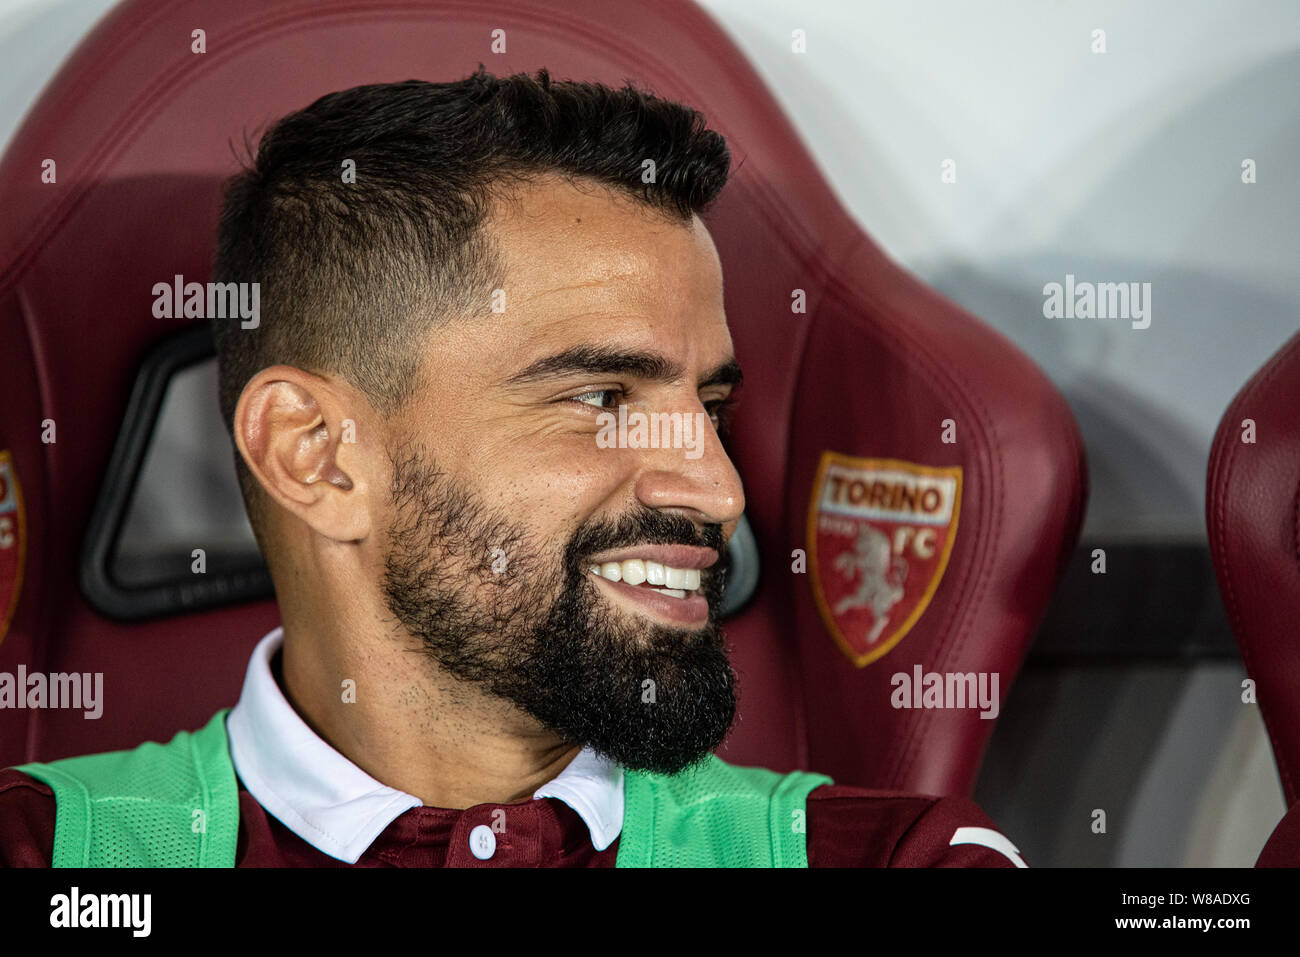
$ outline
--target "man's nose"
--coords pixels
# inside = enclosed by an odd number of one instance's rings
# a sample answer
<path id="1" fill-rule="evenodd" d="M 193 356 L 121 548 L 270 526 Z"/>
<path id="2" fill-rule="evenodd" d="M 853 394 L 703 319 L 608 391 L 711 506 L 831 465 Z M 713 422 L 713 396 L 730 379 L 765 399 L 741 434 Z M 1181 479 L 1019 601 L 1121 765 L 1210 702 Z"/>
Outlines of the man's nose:
<path id="1" fill-rule="evenodd" d="M 707 414 L 701 411 L 693 417 L 693 447 L 645 449 L 639 452 L 645 464 L 636 481 L 636 495 L 644 504 L 657 509 L 680 509 L 692 512 L 699 521 L 724 525 L 738 521 L 745 508 L 743 484 Z"/>

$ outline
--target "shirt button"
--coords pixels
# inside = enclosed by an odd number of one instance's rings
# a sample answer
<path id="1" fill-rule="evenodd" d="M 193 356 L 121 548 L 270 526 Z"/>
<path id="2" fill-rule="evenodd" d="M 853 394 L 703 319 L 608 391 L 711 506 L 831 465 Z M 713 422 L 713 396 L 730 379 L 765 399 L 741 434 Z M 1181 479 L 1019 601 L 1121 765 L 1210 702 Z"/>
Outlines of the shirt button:
<path id="1" fill-rule="evenodd" d="M 469 835 L 469 842 L 471 851 L 478 860 L 486 860 L 492 858 L 495 852 L 496 846 L 495 834 L 488 825 L 478 825 L 472 829 Z"/>

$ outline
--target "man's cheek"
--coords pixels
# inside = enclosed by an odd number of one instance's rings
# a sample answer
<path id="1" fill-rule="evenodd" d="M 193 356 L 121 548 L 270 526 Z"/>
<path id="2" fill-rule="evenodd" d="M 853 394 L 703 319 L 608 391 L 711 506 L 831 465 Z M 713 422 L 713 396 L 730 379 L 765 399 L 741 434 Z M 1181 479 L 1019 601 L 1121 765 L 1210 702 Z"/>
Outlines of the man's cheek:
<path id="1" fill-rule="evenodd" d="M 515 530 L 508 540 L 483 542 L 479 577 L 490 590 L 522 589 L 541 590 L 563 580 L 565 569 L 562 537 L 547 542 L 540 533 Z"/>

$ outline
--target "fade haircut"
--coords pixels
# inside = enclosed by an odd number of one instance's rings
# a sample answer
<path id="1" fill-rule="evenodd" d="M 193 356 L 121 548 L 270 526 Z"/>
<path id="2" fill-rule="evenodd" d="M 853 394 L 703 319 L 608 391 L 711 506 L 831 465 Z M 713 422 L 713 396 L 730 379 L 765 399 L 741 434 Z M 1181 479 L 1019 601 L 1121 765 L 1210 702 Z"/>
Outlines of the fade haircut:
<path id="1" fill-rule="evenodd" d="M 220 222 L 214 282 L 260 282 L 260 322 L 256 329 L 242 329 L 239 317 L 211 320 L 218 358 L 219 403 L 233 443 L 235 406 L 248 379 L 267 366 L 284 364 L 318 374 L 338 374 L 363 393 L 379 415 L 389 419 L 420 389 L 420 355 L 431 331 L 447 319 L 490 314 L 492 290 L 505 286 L 501 259 L 483 224 L 495 201 L 510 197 L 513 188 L 546 173 L 593 180 L 633 197 L 666 220 L 686 224 L 711 206 L 729 176 L 730 156 L 724 137 L 707 128 L 700 112 L 626 84 L 619 90 L 595 82 L 553 81 L 545 69 L 500 78 L 480 66 L 463 80 L 439 83 L 416 81 L 363 86 L 330 94 L 275 123 L 260 141 L 255 160 L 228 183 Z M 234 446 L 235 466 L 249 518 L 264 554 L 265 495 Z M 345 160 L 355 162 L 355 182 L 344 182 Z M 654 162 L 654 183 L 642 182 L 647 159 Z"/>

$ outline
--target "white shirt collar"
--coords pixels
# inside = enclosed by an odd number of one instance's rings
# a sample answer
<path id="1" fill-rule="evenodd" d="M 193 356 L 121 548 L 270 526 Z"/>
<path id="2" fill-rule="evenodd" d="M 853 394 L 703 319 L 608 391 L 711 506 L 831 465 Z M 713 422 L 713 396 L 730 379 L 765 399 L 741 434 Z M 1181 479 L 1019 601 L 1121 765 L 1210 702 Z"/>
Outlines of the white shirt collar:
<path id="1" fill-rule="evenodd" d="M 270 671 L 270 661 L 283 642 L 283 627 L 277 627 L 260 640 L 251 657 L 240 699 L 226 720 L 232 762 L 243 784 L 260 805 L 302 839 L 332 857 L 354 864 L 389 824 L 408 809 L 423 806 L 420 799 L 380 783 L 316 735 L 288 703 Z M 623 774 L 618 765 L 585 747 L 556 778 L 538 788 L 533 798 L 555 797 L 570 806 L 587 824 L 595 850 L 605 850 L 621 833 L 624 805 Z"/>

